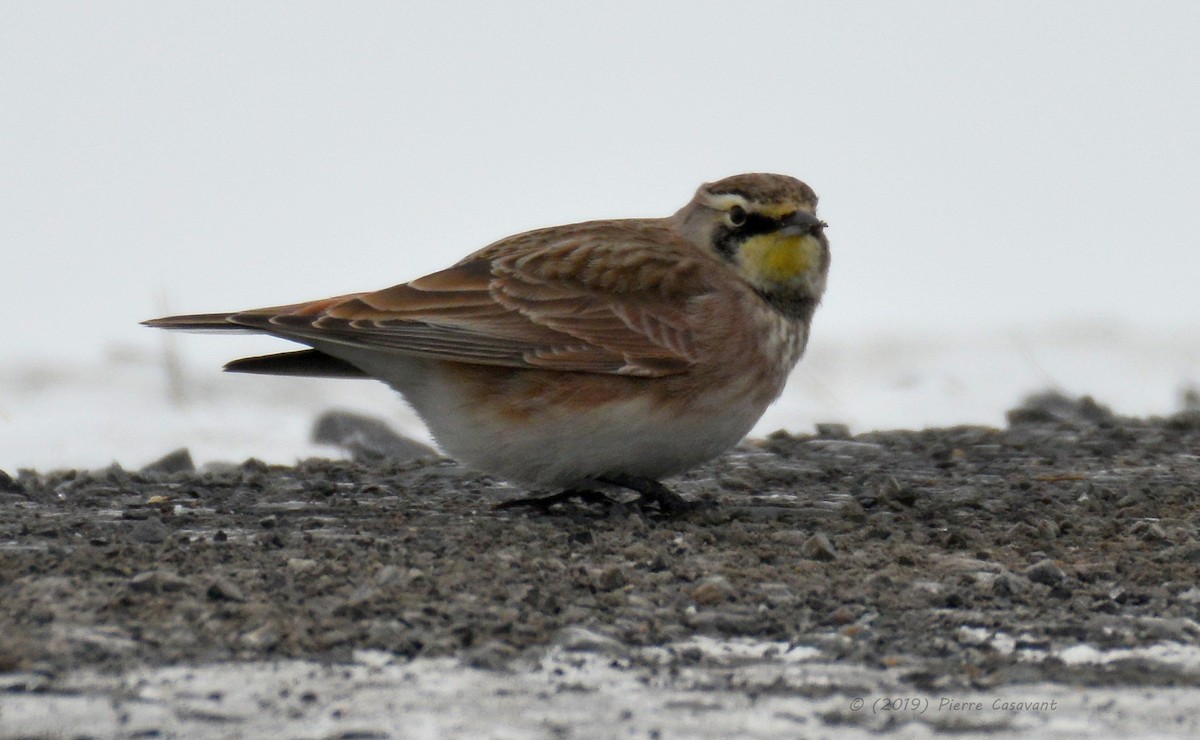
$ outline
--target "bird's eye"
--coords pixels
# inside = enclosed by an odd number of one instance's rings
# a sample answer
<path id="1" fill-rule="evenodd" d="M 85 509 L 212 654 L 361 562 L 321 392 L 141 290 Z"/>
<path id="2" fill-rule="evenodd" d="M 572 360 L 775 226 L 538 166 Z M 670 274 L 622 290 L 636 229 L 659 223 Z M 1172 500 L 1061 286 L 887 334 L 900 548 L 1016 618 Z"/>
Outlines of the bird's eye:
<path id="1" fill-rule="evenodd" d="M 735 227 L 739 227 L 745 224 L 747 219 L 747 213 L 742 207 L 735 205 L 728 211 L 728 220 L 730 224 Z"/>

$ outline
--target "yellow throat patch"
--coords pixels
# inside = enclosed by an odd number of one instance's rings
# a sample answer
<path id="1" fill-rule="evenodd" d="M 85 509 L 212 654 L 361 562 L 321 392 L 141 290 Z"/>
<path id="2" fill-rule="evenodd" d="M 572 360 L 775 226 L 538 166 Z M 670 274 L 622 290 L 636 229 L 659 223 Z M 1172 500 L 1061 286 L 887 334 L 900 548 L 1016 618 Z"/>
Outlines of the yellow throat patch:
<path id="1" fill-rule="evenodd" d="M 740 250 L 742 271 L 751 282 L 761 286 L 787 284 L 804 276 L 819 265 L 822 250 L 820 242 L 811 235 L 795 235 L 763 234 L 751 237 L 742 244 Z"/>

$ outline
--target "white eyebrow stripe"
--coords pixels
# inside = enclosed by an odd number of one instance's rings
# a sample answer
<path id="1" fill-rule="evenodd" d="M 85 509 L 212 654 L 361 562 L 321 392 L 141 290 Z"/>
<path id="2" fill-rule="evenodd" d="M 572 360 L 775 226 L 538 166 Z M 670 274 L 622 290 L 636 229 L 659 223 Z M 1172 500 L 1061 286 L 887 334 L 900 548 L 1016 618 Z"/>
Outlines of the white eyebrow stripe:
<path id="1" fill-rule="evenodd" d="M 743 196 L 733 193 L 720 193 L 718 194 L 705 194 L 704 199 L 707 205 L 718 210 L 727 211 L 735 206 L 739 206 L 747 211 L 751 210 L 748 202 Z"/>

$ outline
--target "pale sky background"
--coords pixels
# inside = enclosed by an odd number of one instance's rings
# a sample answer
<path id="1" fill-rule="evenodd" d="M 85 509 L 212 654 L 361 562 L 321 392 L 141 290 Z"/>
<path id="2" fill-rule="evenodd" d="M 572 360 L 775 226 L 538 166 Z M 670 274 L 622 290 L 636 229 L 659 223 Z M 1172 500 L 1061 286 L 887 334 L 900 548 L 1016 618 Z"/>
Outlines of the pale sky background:
<path id="1" fill-rule="evenodd" d="M 700 182 L 758 169 L 796 175 L 817 189 L 835 255 L 829 292 L 817 320 L 812 344 L 964 336 L 1071 324 L 1197 337 L 1200 324 L 1200 2 L 802 2 L 506 3 L 0 2 L 0 282 L 7 318 L 0 332 L 6 360 L 93 362 L 118 348 L 155 352 L 163 336 L 136 323 L 162 312 L 232 310 L 384 287 L 437 269 L 502 236 L 537 227 L 592 218 L 668 215 L 684 204 Z M 281 348 L 268 338 L 182 337 L 186 359 L 208 368 L 232 356 Z M 0 412 L 20 405 L 0 388 Z"/>
<path id="2" fill-rule="evenodd" d="M 1148 328 L 1195 328 L 1200 310 L 1200 2 L 1109 3 L 1089 2 L 665 3 L 94 3 L 8 2 L 0 5 L 0 242 L 4 250 L 5 353 L 82 357 L 115 342 L 148 345 L 158 340 L 135 322 L 155 314 L 160 293 L 174 311 L 234 309 L 382 287 L 434 270 L 501 236 L 534 227 L 592 218 L 669 214 L 684 203 L 699 183 L 742 171 L 767 170 L 797 175 L 818 190 L 836 257 L 816 335 L 1019 326 L 1057 320 L 1115 321 Z M 194 351 L 227 353 L 211 340 Z"/>

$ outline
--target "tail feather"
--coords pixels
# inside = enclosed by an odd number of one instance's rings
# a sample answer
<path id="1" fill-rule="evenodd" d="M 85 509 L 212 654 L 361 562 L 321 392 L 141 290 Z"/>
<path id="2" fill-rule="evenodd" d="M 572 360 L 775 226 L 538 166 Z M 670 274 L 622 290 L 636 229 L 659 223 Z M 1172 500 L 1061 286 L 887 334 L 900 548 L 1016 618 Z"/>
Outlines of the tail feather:
<path id="1" fill-rule="evenodd" d="M 341 378 L 369 378 L 368 374 L 349 363 L 314 349 L 302 350 L 233 360 L 225 365 L 224 369 L 229 372 L 272 375 Z M 264 329 L 239 323 L 233 318 L 240 314 L 226 313 L 209 313 L 171 316 L 144 321 L 143 325 L 155 328 L 211 333 L 261 333 Z"/>
<path id="2" fill-rule="evenodd" d="M 274 375 L 337 378 L 369 378 L 370 376 L 355 366 L 317 350 L 309 349 L 233 360 L 225 365 L 224 369 L 229 372 Z"/>
<path id="3" fill-rule="evenodd" d="M 156 328 L 202 332 L 252 332 L 258 330 L 235 323 L 229 319 L 235 314 L 225 313 L 178 315 L 143 321 L 143 325 Z"/>

